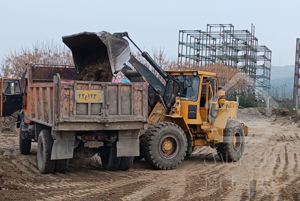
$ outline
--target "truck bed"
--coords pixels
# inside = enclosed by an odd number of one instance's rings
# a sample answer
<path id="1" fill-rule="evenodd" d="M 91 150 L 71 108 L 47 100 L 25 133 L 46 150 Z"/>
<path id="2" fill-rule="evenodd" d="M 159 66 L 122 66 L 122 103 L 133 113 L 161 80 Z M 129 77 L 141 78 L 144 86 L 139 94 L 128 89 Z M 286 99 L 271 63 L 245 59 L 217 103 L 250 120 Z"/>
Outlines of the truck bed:
<path id="1" fill-rule="evenodd" d="M 28 119 L 41 124 L 52 127 L 55 131 L 67 131 L 112 130 L 141 129 L 147 125 L 148 102 L 148 88 L 146 83 L 119 83 L 101 82 L 87 81 L 67 80 L 61 79 L 57 74 L 54 78 L 53 83 L 34 83 L 28 86 L 29 110 Z"/>

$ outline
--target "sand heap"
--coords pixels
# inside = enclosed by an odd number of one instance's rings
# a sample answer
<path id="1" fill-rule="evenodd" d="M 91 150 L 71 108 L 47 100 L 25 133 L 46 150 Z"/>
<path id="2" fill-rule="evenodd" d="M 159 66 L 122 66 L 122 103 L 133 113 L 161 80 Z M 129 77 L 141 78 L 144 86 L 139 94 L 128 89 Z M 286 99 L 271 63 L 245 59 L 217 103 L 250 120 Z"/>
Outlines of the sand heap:
<path id="1" fill-rule="evenodd" d="M 15 123 L 17 119 L 18 112 L 15 112 L 12 116 L 6 117 L 0 117 L 0 132 L 2 133 L 11 132 L 13 131 L 15 127 Z"/>

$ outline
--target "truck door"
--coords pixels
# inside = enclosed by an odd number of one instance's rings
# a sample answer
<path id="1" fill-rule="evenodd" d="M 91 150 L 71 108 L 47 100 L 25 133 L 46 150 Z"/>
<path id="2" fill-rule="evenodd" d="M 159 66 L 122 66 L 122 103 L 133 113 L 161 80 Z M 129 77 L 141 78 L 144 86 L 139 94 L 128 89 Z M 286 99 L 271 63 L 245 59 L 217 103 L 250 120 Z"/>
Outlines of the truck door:
<path id="1" fill-rule="evenodd" d="M 1 81 L 1 93 L 0 97 L 1 99 L 1 103 L 0 112 L 1 116 L 9 116 L 13 114 L 14 112 L 19 110 L 22 109 L 22 97 L 23 95 L 21 90 L 20 81 L 19 79 L 14 79 L 2 78 Z"/>

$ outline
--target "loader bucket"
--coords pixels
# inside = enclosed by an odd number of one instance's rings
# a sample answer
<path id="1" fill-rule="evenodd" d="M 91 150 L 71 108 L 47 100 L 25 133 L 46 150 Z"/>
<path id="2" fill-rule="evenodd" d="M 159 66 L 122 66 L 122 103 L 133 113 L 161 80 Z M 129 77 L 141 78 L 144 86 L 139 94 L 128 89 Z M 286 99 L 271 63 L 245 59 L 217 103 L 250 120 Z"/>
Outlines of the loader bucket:
<path id="1" fill-rule="evenodd" d="M 123 69 L 123 64 L 129 60 L 130 56 L 130 49 L 128 41 L 122 38 L 119 38 L 107 32 L 103 31 L 98 33 L 94 32 L 83 32 L 81 33 L 63 37 L 63 42 L 71 49 L 74 61 L 77 74 L 84 70 L 86 66 L 93 65 L 97 65 L 98 63 L 102 63 L 106 61 L 109 62 L 111 69 L 111 73 L 115 74 Z"/>

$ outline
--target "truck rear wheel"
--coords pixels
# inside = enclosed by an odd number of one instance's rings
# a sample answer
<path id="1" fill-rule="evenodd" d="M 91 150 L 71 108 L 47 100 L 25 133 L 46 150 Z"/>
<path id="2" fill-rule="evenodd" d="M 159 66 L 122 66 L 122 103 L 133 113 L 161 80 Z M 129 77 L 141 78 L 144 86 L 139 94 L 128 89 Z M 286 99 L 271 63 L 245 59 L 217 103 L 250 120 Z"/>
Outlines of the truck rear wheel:
<path id="1" fill-rule="evenodd" d="M 237 161 L 242 157 L 244 149 L 244 141 L 245 137 L 243 128 L 241 124 L 237 121 L 233 120 L 229 120 L 223 133 L 223 143 L 220 143 L 217 149 L 218 154 L 221 160 L 223 161 L 230 162 Z"/>
<path id="2" fill-rule="evenodd" d="M 144 135 L 145 135 L 141 143 L 142 152 L 143 152 L 146 162 L 152 166 L 157 169 L 162 169 L 164 170 L 173 169 L 184 160 L 187 150 L 187 139 L 185 134 L 183 130 L 177 125 L 173 123 L 167 122 L 159 122 L 149 127 Z"/>
<path id="3" fill-rule="evenodd" d="M 120 160 L 119 168 L 117 169 L 125 171 L 130 169 L 133 163 L 134 157 L 121 157 L 121 162 Z"/>
<path id="4" fill-rule="evenodd" d="M 24 155 L 28 155 L 30 153 L 31 147 L 31 139 L 24 139 L 24 131 L 22 131 L 22 121 L 20 125 L 19 141 L 19 145 L 20 153 Z"/>
<path id="5" fill-rule="evenodd" d="M 121 161 L 121 157 L 117 157 L 117 154 L 116 143 L 115 143 L 111 146 L 106 147 L 106 148 L 104 152 L 100 153 L 101 160 L 103 168 L 110 171 L 114 171 L 118 169 Z"/>
<path id="6" fill-rule="evenodd" d="M 61 173 L 65 173 L 68 167 L 69 159 L 62 159 L 60 160 L 56 160 L 55 169 L 54 171 L 57 172 Z"/>
<path id="7" fill-rule="evenodd" d="M 38 139 L 37 154 L 37 164 L 39 171 L 43 174 L 53 173 L 55 168 L 55 160 L 51 160 L 51 155 L 53 143 L 53 140 L 51 135 L 49 131 L 47 130 L 42 130 L 39 135 Z"/>

